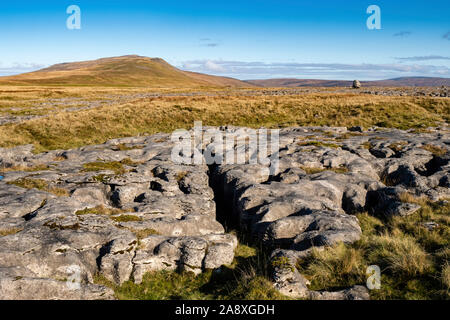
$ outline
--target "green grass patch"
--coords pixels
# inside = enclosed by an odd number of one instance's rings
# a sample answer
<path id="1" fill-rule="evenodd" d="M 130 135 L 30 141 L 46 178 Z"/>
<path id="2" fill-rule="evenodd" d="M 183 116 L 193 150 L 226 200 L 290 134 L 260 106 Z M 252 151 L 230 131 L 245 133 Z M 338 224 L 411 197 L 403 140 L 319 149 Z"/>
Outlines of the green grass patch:
<path id="1" fill-rule="evenodd" d="M 312 167 L 300 166 L 300 168 L 306 172 L 308 174 L 313 174 L 320 173 L 326 171 L 332 171 L 336 173 L 342 173 L 340 174 L 346 173 L 349 171 L 347 167 L 344 166 L 335 168 L 320 168 Z"/>
<path id="2" fill-rule="evenodd" d="M 6 229 L 0 230 L 0 236 L 4 236 L 11 235 L 15 234 L 23 230 L 24 229 L 18 228 L 9 228 L 11 229 Z"/>
<path id="3" fill-rule="evenodd" d="M 117 175 L 126 173 L 127 172 L 122 163 L 115 161 L 109 162 L 97 161 L 95 162 L 87 163 L 83 165 L 83 170 L 84 172 L 97 171 L 101 171 L 105 170 L 112 171 Z"/>
<path id="4" fill-rule="evenodd" d="M 360 240 L 350 245 L 345 245 L 341 243 L 323 250 L 313 250 L 312 256 L 298 261 L 297 266 L 300 272 L 312 282 L 310 288 L 316 290 L 331 290 L 348 287 L 357 284 L 365 285 L 367 277 L 366 268 L 370 265 L 378 265 L 381 270 L 381 289 L 369 291 L 372 299 L 449 299 L 449 266 L 450 252 L 449 247 L 450 233 L 450 204 L 446 202 L 432 202 L 420 200 L 422 207 L 416 214 L 406 217 L 394 217 L 386 220 L 382 220 L 364 213 L 357 215 L 363 234 Z M 433 222 L 438 225 L 431 229 L 424 226 L 425 222 Z"/>
<path id="5" fill-rule="evenodd" d="M 298 142 L 297 144 L 300 146 L 313 146 L 322 147 L 337 148 L 341 147 L 340 145 L 332 143 L 320 141 L 307 141 L 305 142 Z"/>
<path id="6" fill-rule="evenodd" d="M 284 256 L 283 256 L 281 257 L 280 257 L 272 259 L 271 264 L 272 267 L 274 268 L 289 269 L 293 271 L 295 270 L 293 266 L 291 264 L 288 258 Z"/>
<path id="7" fill-rule="evenodd" d="M 176 299 L 199 300 L 227 300 L 231 299 L 246 300 L 263 300 L 288 299 L 273 288 L 273 283 L 268 279 L 267 266 L 269 262 L 267 255 L 259 248 L 248 245 L 239 244 L 235 252 L 235 258 L 231 266 L 222 266 L 219 271 L 208 270 L 196 276 L 191 273 L 182 273 L 167 271 L 151 272 L 144 275 L 142 284 L 138 284 L 128 281 L 120 286 L 115 285 L 101 276 L 95 276 L 95 283 L 105 285 L 113 288 L 118 299 L 135 300 L 172 300 Z"/>
<path id="8" fill-rule="evenodd" d="M 428 144 L 421 147 L 421 148 L 430 152 L 434 155 L 437 156 L 441 156 L 445 155 L 448 151 L 447 149 L 442 147 L 430 144 Z"/>
<path id="9" fill-rule="evenodd" d="M 28 189 L 33 189 L 33 188 L 54 194 L 58 196 L 67 196 L 70 194 L 69 193 L 66 189 L 50 186 L 48 182 L 44 180 L 40 179 L 26 178 L 22 178 L 14 181 L 8 182 L 7 183 L 7 184 L 11 184 L 20 187 Z"/>
<path id="10" fill-rule="evenodd" d="M 10 172 L 15 171 L 34 172 L 39 171 L 43 171 L 49 169 L 49 166 L 45 165 L 35 165 L 33 166 L 13 166 L 4 168 L 0 168 L 0 173 Z"/>
<path id="11" fill-rule="evenodd" d="M 161 235 L 161 233 L 156 230 L 151 228 L 146 228 L 148 229 L 143 229 L 139 230 L 131 229 L 129 230 L 131 231 L 136 235 L 138 239 L 143 239 L 148 237 L 152 235 Z"/>
<path id="12" fill-rule="evenodd" d="M 127 222 L 138 221 L 142 221 L 142 218 L 139 217 L 134 215 L 123 215 L 125 214 L 117 216 L 112 216 L 111 219 L 117 222 Z"/>
<path id="13" fill-rule="evenodd" d="M 143 149 L 143 146 L 130 146 L 124 143 L 120 143 L 122 144 L 115 145 L 113 148 L 113 150 L 120 151 L 126 151 L 139 149 Z"/>
<path id="14" fill-rule="evenodd" d="M 91 208 L 86 208 L 82 210 L 77 211 L 75 214 L 79 216 L 90 214 L 101 215 L 108 215 L 119 214 L 127 212 L 129 212 L 132 210 L 125 210 L 114 208 L 109 208 L 102 205 Z"/>
<path id="15" fill-rule="evenodd" d="M 107 183 L 109 181 L 110 177 L 109 175 L 103 174 L 98 174 L 100 175 L 93 176 L 92 179 L 93 181 L 103 183 Z"/>
<path id="16" fill-rule="evenodd" d="M 108 162 L 104 161 L 97 161 L 83 164 L 83 169 L 82 171 L 86 172 L 107 170 L 112 171 L 117 175 L 121 175 L 129 171 L 123 166 L 135 166 L 141 163 L 137 162 L 133 162 L 130 158 L 126 158 L 120 161 L 112 161 Z M 103 181 L 104 176 L 98 175 L 97 178 Z"/>

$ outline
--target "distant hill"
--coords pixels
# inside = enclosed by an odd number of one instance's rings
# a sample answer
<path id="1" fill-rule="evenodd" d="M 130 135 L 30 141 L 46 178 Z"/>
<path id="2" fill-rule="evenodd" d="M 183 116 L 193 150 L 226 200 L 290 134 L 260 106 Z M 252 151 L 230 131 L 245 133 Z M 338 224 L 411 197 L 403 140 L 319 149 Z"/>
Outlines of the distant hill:
<path id="1" fill-rule="evenodd" d="M 161 58 L 152 58 L 135 55 L 127 55 L 118 57 L 104 58 L 96 60 L 56 64 L 47 68 L 32 72 L 11 76 L 0 77 L 0 85 L 32 85 L 65 86 L 101 86 L 124 87 L 151 87 L 158 88 L 167 87 L 171 88 L 210 87 L 251 87 L 255 86 L 264 87 L 348 87 L 352 86 L 352 81 L 338 80 L 296 79 L 275 79 L 242 81 L 233 78 L 209 75 L 181 70 L 171 65 Z M 450 86 L 450 78 L 420 77 L 405 77 L 392 79 L 375 81 L 361 81 L 363 87 L 379 86 L 383 87 L 426 86 Z"/>
<path id="2" fill-rule="evenodd" d="M 265 80 L 247 80 L 247 83 L 262 87 L 350 87 L 353 81 L 337 80 L 302 79 L 301 79 L 269 79 Z M 415 86 L 422 87 L 450 86 L 450 78 L 426 77 L 401 77 L 401 78 L 373 81 L 361 81 L 362 87 L 396 87 Z"/>
<path id="3" fill-rule="evenodd" d="M 226 86 L 237 87 L 250 87 L 254 85 L 236 79 L 209 75 L 185 71 L 176 68 L 160 58 L 151 58 L 134 55 L 106 58 L 89 61 L 56 64 L 47 68 L 32 72 L 12 76 L 0 77 L 0 84 L 15 85 L 88 86 L 117 86 L 146 87 L 196 87 L 205 86 L 222 87 Z"/>

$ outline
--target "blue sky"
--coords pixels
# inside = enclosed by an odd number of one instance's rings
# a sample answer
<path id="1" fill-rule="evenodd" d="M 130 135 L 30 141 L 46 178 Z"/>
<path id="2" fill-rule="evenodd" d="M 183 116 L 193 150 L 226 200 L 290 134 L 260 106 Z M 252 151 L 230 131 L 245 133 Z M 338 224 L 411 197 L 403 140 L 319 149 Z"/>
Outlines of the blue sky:
<path id="1" fill-rule="evenodd" d="M 420 1 L 411 0 L 381 1 L 332 0 L 310 1 L 273 0 L 209 1 L 134 1 L 82 1 L 69 0 L 45 1 L 0 2 L 0 75 L 21 73 L 57 63 L 131 54 L 162 58 L 182 69 L 246 79 L 289 77 L 327 79 L 381 79 L 405 76 L 433 76 L 450 77 L 450 0 Z M 368 5 L 377 4 L 381 10 L 381 30 L 369 30 L 366 25 Z M 78 5 L 81 10 L 81 30 L 68 30 L 66 24 L 68 5 Z"/>

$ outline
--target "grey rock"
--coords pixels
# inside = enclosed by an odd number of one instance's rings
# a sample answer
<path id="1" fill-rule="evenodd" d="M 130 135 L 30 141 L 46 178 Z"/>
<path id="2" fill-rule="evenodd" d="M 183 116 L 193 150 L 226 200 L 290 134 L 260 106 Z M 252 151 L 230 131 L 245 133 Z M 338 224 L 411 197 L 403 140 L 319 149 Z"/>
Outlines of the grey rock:
<path id="1" fill-rule="evenodd" d="M 202 237 L 179 237 L 151 236 L 142 240 L 141 248 L 137 250 L 136 255 L 133 261 L 134 266 L 133 277 L 136 283 L 140 283 L 144 274 L 149 271 L 162 270 L 178 270 L 192 272 L 199 275 L 204 269 L 212 269 L 217 268 L 224 264 L 230 264 L 234 257 L 234 251 L 237 245 L 237 240 L 235 236 L 227 234 L 210 234 Z"/>
<path id="2" fill-rule="evenodd" d="M 398 216 L 406 216 L 412 214 L 421 208 L 418 204 L 402 202 L 401 195 L 407 193 L 407 190 L 401 187 L 388 187 L 368 192 L 367 199 L 368 207 L 371 213 L 388 217 L 397 215 Z"/>
<path id="3" fill-rule="evenodd" d="M 338 291 L 331 292 L 327 291 L 309 291 L 309 299 L 318 300 L 369 300 L 370 296 L 367 288 L 360 285 L 356 285 L 352 287 Z"/>
<path id="4" fill-rule="evenodd" d="M 19 276 L 15 270 L 9 270 L 12 268 L 0 268 L 0 299 L 3 300 L 109 300 L 114 299 L 114 293 L 112 289 L 103 286 L 87 283 L 83 283 L 76 285 L 70 282 L 62 280 L 57 280 L 49 278 L 36 278 L 31 275 L 27 276 Z"/>
<path id="5" fill-rule="evenodd" d="M 342 207 L 345 212 L 349 214 L 354 214 L 363 211 L 365 207 L 366 203 L 367 189 L 361 186 L 357 185 L 348 185 L 345 190 L 343 196 L 342 203 Z"/>
<path id="6" fill-rule="evenodd" d="M 71 194 L 71 198 L 75 199 L 80 202 L 88 204 L 93 207 L 98 206 L 105 205 L 109 204 L 106 196 L 106 192 L 102 190 L 102 187 L 81 187 L 83 188 L 78 188 Z"/>
<path id="7" fill-rule="evenodd" d="M 351 243 L 360 239 L 361 231 L 355 213 L 367 211 L 375 215 L 413 215 L 420 207 L 416 204 L 402 202 L 404 192 L 436 201 L 450 197 L 449 131 L 447 127 L 429 128 L 429 133 L 417 134 L 411 131 L 373 127 L 365 131 L 359 127 L 315 127 L 282 128 L 279 133 L 279 148 L 273 154 L 279 156 L 278 170 L 271 170 L 269 162 L 231 164 L 226 162 L 196 165 L 178 164 L 171 161 L 172 142 L 168 134 L 115 139 L 102 144 L 67 150 L 56 150 L 40 154 L 32 154 L 32 145 L 0 150 L 0 164 L 1 168 L 44 166 L 50 169 L 32 172 L 5 170 L 0 181 L 0 243 L 0 297 L 7 299 L 108 299 L 113 297 L 111 290 L 93 284 L 94 275 L 98 273 L 119 285 L 132 278 L 139 283 L 146 272 L 161 270 L 185 270 L 197 274 L 207 269 L 216 269 L 232 263 L 237 242 L 236 237 L 226 233 L 220 221 L 237 221 L 241 230 L 270 250 L 288 259 L 289 268 L 274 268 L 275 287 L 287 295 L 315 299 L 364 299 L 368 297 L 365 290 L 355 287 L 333 292 L 314 292 L 308 289 L 308 282 L 295 268 L 296 259 L 307 256 L 313 248 L 318 249 L 341 242 Z M 227 156 L 235 151 L 250 152 L 249 146 L 243 144 L 251 129 L 228 126 L 217 129 L 234 135 L 236 142 L 228 144 L 221 155 Z M 131 159 L 119 175 L 110 170 L 84 172 L 84 164 L 96 161 L 120 161 Z M 41 179 L 50 185 L 46 190 L 26 189 L 10 184 L 21 178 Z M 81 281 L 79 291 L 69 291 L 63 279 L 71 277 L 70 268 L 78 268 Z M 218 150 L 218 142 L 210 139 L 196 145 L 202 150 Z M 58 197 L 50 192 L 52 187 L 63 188 L 70 196 Z M 434 155 L 426 145 L 432 145 L 444 151 Z M 395 91 L 382 90 L 377 94 L 398 95 Z M 124 143 L 129 150 L 119 150 L 118 145 Z"/>
<path id="8" fill-rule="evenodd" d="M 426 228 L 431 231 L 439 227 L 439 224 L 435 222 L 431 221 L 429 222 L 425 222 L 421 224 Z"/>

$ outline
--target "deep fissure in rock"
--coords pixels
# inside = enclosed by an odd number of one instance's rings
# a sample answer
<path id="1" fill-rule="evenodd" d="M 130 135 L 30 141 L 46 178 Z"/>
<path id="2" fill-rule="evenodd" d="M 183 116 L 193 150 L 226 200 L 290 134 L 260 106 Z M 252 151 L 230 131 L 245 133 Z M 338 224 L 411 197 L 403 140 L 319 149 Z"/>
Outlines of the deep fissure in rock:
<path id="1" fill-rule="evenodd" d="M 214 196 L 213 200 L 216 205 L 216 220 L 224 226 L 225 232 L 229 232 L 232 230 L 238 230 L 239 224 L 238 220 L 234 212 L 234 207 L 232 202 L 230 199 L 226 199 L 225 196 L 223 181 L 221 181 L 221 176 L 217 173 L 218 168 L 218 164 L 213 164 L 208 166 L 209 187 L 213 190 Z"/>
<path id="2" fill-rule="evenodd" d="M 433 156 L 433 158 L 428 162 L 424 164 L 423 168 L 415 168 L 415 171 L 419 174 L 423 176 L 428 177 L 434 174 L 440 170 L 442 166 L 447 165 L 448 163 L 448 159 L 445 159 L 438 156 Z"/>

